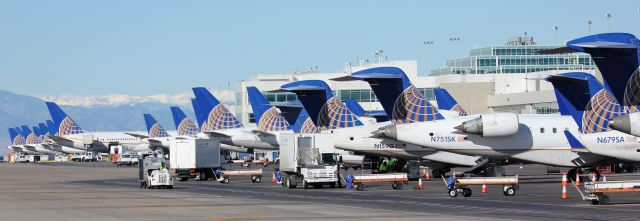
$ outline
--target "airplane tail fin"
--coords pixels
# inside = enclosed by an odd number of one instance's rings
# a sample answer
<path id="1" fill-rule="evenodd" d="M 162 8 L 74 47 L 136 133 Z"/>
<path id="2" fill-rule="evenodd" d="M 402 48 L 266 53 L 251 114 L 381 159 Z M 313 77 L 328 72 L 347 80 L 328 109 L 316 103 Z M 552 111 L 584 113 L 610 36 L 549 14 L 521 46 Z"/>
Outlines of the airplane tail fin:
<path id="1" fill-rule="evenodd" d="M 151 114 L 144 114 L 145 123 L 146 125 L 149 137 L 150 138 L 164 137 L 168 137 L 168 135 L 167 131 L 163 128 L 162 127 Z"/>
<path id="2" fill-rule="evenodd" d="M 618 115 L 623 111 L 622 107 L 618 104 L 611 94 L 607 92 L 594 76 L 583 72 L 571 72 L 547 77 L 546 80 L 553 84 L 555 93 L 560 111 L 562 115 L 568 115 L 573 117 L 582 133 L 594 133 L 607 131 L 609 120 Z"/>
<path id="3" fill-rule="evenodd" d="M 190 136 L 196 136 L 199 131 L 198 127 L 195 125 L 193 121 L 186 116 L 186 115 L 179 107 L 175 106 L 170 106 L 173 118 L 178 135 L 183 136 L 183 135 Z"/>
<path id="4" fill-rule="evenodd" d="M 204 125 L 206 122 L 206 117 L 203 112 L 200 108 L 198 102 L 195 98 L 192 98 L 191 101 L 192 107 L 193 107 L 196 118 L 199 128 L 201 128 L 201 129 L 206 127 L 206 125 Z"/>
<path id="5" fill-rule="evenodd" d="M 407 76 L 401 69 L 394 67 L 377 67 L 356 72 L 351 74 L 352 78 L 368 82 L 376 96 L 379 100 L 390 119 L 396 124 L 401 124 L 415 122 L 434 121 L 439 120 L 444 118 L 436 109 L 422 94 L 418 89 L 413 86 Z"/>
<path id="6" fill-rule="evenodd" d="M 453 111 L 457 111 L 459 114 L 459 116 L 467 116 L 467 113 L 450 94 L 446 89 L 442 88 L 434 88 L 434 93 L 439 109 L 449 110 Z"/>
<path id="7" fill-rule="evenodd" d="M 290 125 L 291 130 L 295 133 L 301 133 L 306 134 L 319 132 L 318 128 L 314 124 L 306 110 L 302 106 L 292 105 L 287 105 L 283 107 L 282 106 L 278 106 L 279 109 L 283 110 L 282 113 L 285 118 L 290 119 L 294 119 L 290 121 Z"/>
<path id="8" fill-rule="evenodd" d="M 193 89 L 199 107 L 203 112 L 206 117 L 205 123 L 206 127 L 201 127 L 201 131 L 210 131 L 224 129 L 239 128 L 243 126 L 240 123 L 232 113 L 209 92 L 206 88 L 202 87 L 197 87 Z"/>
<path id="9" fill-rule="evenodd" d="M 36 138 L 33 143 L 36 144 L 42 143 L 43 139 L 43 135 L 44 135 L 38 126 L 34 126 L 33 128 L 32 126 L 33 132 Z"/>
<path id="10" fill-rule="evenodd" d="M 16 128 L 9 128 L 9 133 L 12 144 L 13 145 L 20 145 L 21 143 L 20 144 L 21 138 L 20 140 L 21 136 L 15 129 Z"/>
<path id="11" fill-rule="evenodd" d="M 289 130 L 289 124 L 276 107 L 272 106 L 269 102 L 256 87 L 247 87 L 248 98 L 252 108 L 255 119 L 257 125 L 259 130 L 263 132 L 274 131 L 280 131 Z"/>
<path id="12" fill-rule="evenodd" d="M 56 135 L 57 131 L 57 129 L 54 125 L 53 121 L 51 120 L 47 120 L 46 123 L 49 134 L 50 135 Z"/>
<path id="13" fill-rule="evenodd" d="M 25 137 L 25 144 L 36 144 L 37 138 L 36 134 L 26 125 L 22 125 L 21 128 L 22 134 L 23 132 L 23 137 Z"/>
<path id="14" fill-rule="evenodd" d="M 347 107 L 348 108 L 356 115 L 359 117 L 363 116 L 367 113 L 366 112 L 362 107 L 356 100 L 352 99 L 346 99 L 344 102 Z"/>
<path id="15" fill-rule="evenodd" d="M 281 86 L 281 89 L 295 93 L 311 117 L 312 120 L 316 126 L 322 130 L 360 126 L 364 124 L 354 115 L 352 111 L 347 108 L 345 104 L 336 97 L 334 95 L 329 86 L 324 81 L 316 80 L 303 80 L 286 84 Z"/>
<path id="16" fill-rule="evenodd" d="M 639 55 L 640 40 L 631 34 L 625 33 L 603 33 L 580 38 L 567 42 L 567 48 L 590 54 L 592 58 L 602 75 L 606 89 L 611 92 L 618 102 L 630 110 L 630 112 L 637 112 L 640 104 L 640 94 L 636 92 L 640 90 Z"/>
<path id="17" fill-rule="evenodd" d="M 58 132 L 58 136 L 63 136 L 73 134 L 83 133 L 84 131 L 59 107 L 56 103 L 50 102 L 46 102 L 48 109 L 53 120 L 54 125 Z"/>

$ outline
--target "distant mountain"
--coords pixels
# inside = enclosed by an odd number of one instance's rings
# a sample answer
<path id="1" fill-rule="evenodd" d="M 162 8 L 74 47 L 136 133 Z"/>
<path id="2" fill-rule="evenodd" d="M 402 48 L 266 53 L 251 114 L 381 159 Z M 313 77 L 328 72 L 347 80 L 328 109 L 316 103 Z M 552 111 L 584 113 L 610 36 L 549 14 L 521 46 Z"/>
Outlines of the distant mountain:
<path id="1" fill-rule="evenodd" d="M 75 120 L 84 131 L 142 131 L 146 130 L 143 118 L 143 113 L 150 113 L 168 130 L 175 130 L 169 106 L 174 105 L 180 106 L 191 118 L 195 120 L 193 111 L 190 105 L 180 104 L 174 104 L 155 102 L 143 102 L 139 103 L 129 103 L 125 105 L 109 105 L 93 104 L 90 106 L 71 106 L 61 105 L 61 108 Z M 34 126 L 51 118 L 44 101 L 35 97 L 16 94 L 6 91 L 0 90 L 0 155 L 5 155 L 10 141 L 8 133 L 8 128 L 23 125 Z"/>

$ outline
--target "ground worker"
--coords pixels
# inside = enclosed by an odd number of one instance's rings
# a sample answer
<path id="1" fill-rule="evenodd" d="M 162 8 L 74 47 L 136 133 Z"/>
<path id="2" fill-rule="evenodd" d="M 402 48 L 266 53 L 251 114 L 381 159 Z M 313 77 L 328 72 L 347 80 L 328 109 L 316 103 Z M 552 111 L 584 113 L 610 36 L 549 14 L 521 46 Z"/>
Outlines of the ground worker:
<path id="1" fill-rule="evenodd" d="M 166 166 L 164 162 L 161 163 L 160 171 L 167 171 L 167 170 Z"/>

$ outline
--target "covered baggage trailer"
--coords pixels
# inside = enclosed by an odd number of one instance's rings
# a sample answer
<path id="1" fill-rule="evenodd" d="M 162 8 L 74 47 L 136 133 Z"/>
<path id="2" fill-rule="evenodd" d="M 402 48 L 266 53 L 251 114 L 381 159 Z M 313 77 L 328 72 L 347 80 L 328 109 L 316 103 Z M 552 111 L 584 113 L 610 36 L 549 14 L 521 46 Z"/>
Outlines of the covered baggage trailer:
<path id="1" fill-rule="evenodd" d="M 604 194 L 611 193 L 621 193 L 636 192 L 640 192 L 640 180 L 628 180 L 626 181 L 607 181 L 585 182 L 584 188 L 585 187 L 586 196 L 579 191 L 582 196 L 583 200 L 590 200 L 593 205 L 604 204 L 609 204 L 609 196 Z"/>
<path id="2" fill-rule="evenodd" d="M 261 182 L 263 171 L 262 169 L 256 169 L 252 170 L 219 170 L 219 172 L 217 172 L 218 178 L 217 180 L 222 183 L 229 183 L 229 177 L 236 176 L 247 176 L 251 177 L 251 181 L 254 183 L 257 183 Z"/>
<path id="3" fill-rule="evenodd" d="M 447 181 L 443 176 L 442 178 L 444 182 L 447 187 L 447 191 L 450 197 L 454 198 L 458 196 L 459 193 L 462 193 L 464 197 L 470 197 L 472 194 L 472 190 L 467 186 L 478 185 L 503 185 L 503 194 L 506 196 L 514 196 L 516 192 L 519 188 L 519 180 L 517 174 L 516 176 L 494 177 L 461 177 L 451 176 Z"/>
<path id="4" fill-rule="evenodd" d="M 352 182 L 355 189 L 359 191 L 363 191 L 365 189 L 366 183 L 375 183 L 388 182 L 392 183 L 392 188 L 395 190 L 401 190 L 404 182 L 405 184 L 408 180 L 408 177 L 406 173 L 389 173 L 387 174 L 368 174 L 352 175 L 351 178 L 347 175 L 347 182 Z"/>

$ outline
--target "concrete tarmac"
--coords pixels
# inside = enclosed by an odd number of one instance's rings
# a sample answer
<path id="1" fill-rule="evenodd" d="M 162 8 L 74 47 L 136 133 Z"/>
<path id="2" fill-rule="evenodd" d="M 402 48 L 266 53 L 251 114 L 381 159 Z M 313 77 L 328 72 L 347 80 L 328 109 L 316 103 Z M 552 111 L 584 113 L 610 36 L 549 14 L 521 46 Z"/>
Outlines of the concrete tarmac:
<path id="1" fill-rule="evenodd" d="M 559 176 L 543 174 L 540 166 L 508 167 L 507 172 L 511 174 L 521 174 L 522 183 L 515 197 L 507 197 L 502 194 L 501 186 L 489 186 L 489 193 L 481 193 L 480 187 L 472 187 L 473 195 L 468 198 L 450 198 L 446 193 L 442 180 L 434 179 L 425 183 L 425 190 L 416 190 L 417 182 L 411 182 L 402 190 L 392 190 L 390 184 L 371 184 L 362 192 L 340 188 L 308 189 L 284 189 L 279 185 L 271 183 L 271 172 L 273 167 L 266 168 L 263 183 L 252 183 L 248 177 L 234 177 L 228 185 L 212 181 L 198 181 L 176 182 L 175 189 L 140 189 L 137 182 L 137 168 L 121 168 L 105 163 L 0 164 L 0 220 L 223 220 L 352 220 L 356 219 L 379 220 L 622 220 L 640 220 L 640 193 L 621 194 L 611 194 L 611 205 L 595 206 L 581 199 L 574 187 L 569 187 L 569 199 L 560 199 L 561 188 Z M 608 179 L 638 179 L 635 175 Z"/>

